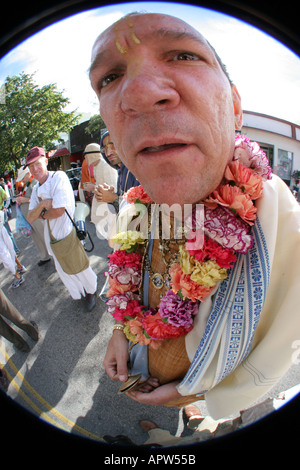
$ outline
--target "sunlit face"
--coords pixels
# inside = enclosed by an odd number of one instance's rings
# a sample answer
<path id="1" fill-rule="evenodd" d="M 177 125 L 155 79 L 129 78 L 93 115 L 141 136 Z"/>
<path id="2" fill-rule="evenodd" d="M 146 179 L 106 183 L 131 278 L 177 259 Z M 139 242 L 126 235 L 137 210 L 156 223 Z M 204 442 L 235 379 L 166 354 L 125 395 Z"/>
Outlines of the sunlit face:
<path id="1" fill-rule="evenodd" d="M 35 179 L 41 184 L 42 184 L 46 181 L 48 172 L 47 167 L 48 161 L 46 157 L 42 157 L 37 160 L 28 166 L 30 172 L 34 179 Z"/>
<path id="2" fill-rule="evenodd" d="M 196 203 L 214 190 L 221 181 L 226 165 L 233 155 L 235 126 L 242 116 L 239 96 L 235 88 L 231 86 L 211 48 L 203 37 L 191 27 L 179 19 L 165 15 L 145 14 L 124 18 L 101 34 L 94 45 L 90 73 L 91 82 L 100 102 L 101 115 L 110 131 L 111 138 L 123 162 L 132 172 L 155 202 L 162 203 Z"/>
<path id="3" fill-rule="evenodd" d="M 104 137 L 103 142 L 103 149 L 107 158 L 112 165 L 117 165 L 121 163 L 120 157 L 119 156 L 115 148 L 114 144 L 111 140 L 110 135 L 108 135 Z"/>

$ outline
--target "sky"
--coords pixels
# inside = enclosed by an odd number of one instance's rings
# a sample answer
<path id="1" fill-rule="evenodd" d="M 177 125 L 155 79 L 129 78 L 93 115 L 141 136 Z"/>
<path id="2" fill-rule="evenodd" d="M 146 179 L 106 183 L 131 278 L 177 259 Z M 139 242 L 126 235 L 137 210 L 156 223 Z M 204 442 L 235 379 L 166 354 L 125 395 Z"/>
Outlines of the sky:
<path id="1" fill-rule="evenodd" d="M 6 77 L 16 75 L 22 72 L 30 74 L 34 73 L 34 81 L 40 86 L 55 82 L 59 91 L 63 91 L 70 101 L 67 111 L 76 110 L 83 115 L 81 121 L 99 113 L 99 105 L 88 79 L 91 51 L 94 41 L 101 32 L 124 15 L 133 11 L 145 11 L 171 14 L 185 20 L 200 31 L 213 46 L 224 63 L 241 96 L 243 109 L 273 116 L 300 125 L 300 58 L 278 41 L 256 28 L 233 17 L 211 10 L 190 5 L 167 2 L 131 2 L 92 9 L 59 21 L 35 34 L 12 50 L 0 60 L 0 87 L 4 82 Z"/>

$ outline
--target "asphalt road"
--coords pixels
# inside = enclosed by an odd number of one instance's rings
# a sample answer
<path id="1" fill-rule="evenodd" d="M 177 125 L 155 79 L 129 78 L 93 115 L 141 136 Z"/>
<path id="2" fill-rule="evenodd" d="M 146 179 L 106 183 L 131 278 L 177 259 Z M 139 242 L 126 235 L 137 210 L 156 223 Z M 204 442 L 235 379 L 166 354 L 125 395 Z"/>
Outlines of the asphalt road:
<path id="1" fill-rule="evenodd" d="M 11 382 L 7 393 L 24 407 L 47 421 L 69 432 L 95 439 L 99 439 L 108 434 L 114 436 L 118 434 L 128 435 L 137 445 L 143 443 L 147 437 L 138 424 L 140 419 L 152 419 L 175 434 L 178 426 L 178 413 L 176 409 L 157 407 L 145 407 L 118 393 L 120 384 L 109 380 L 102 363 L 112 330 L 113 320 L 105 311 L 105 305 L 98 296 L 95 309 L 90 313 L 86 311 L 84 301 L 76 301 L 72 299 L 56 273 L 53 261 L 41 267 L 37 265 L 39 260 L 38 253 L 32 241 L 15 232 L 14 209 L 13 216 L 9 223 L 21 252 L 19 256 L 20 261 L 28 270 L 24 275 L 25 282 L 17 289 L 10 287 L 14 277 L 0 265 L 0 285 L 4 292 L 26 319 L 35 321 L 39 329 L 41 339 L 36 343 L 20 330 L 15 328 L 27 341 L 31 348 L 29 353 L 21 352 L 5 339 L 0 339 L 0 363 L 4 365 Z M 87 219 L 87 227 L 95 246 L 94 250 L 89 254 L 91 264 L 98 277 L 98 295 L 105 280 L 104 273 L 107 267 L 106 261 L 109 250 L 107 242 L 98 238 L 95 233 L 95 227 Z"/>
<path id="2" fill-rule="evenodd" d="M 150 419 L 173 434 L 185 432 L 181 413 L 175 408 L 144 406 L 133 401 L 124 395 L 118 395 L 119 384 L 110 380 L 106 374 L 102 364 L 108 341 L 111 335 L 113 321 L 105 311 L 105 305 L 98 296 L 96 308 L 90 313 L 86 312 L 83 301 L 73 301 L 57 275 L 52 261 L 41 267 L 37 266 L 38 254 L 31 238 L 27 239 L 14 231 L 16 219 L 12 218 L 10 224 L 21 252 L 19 258 L 28 271 L 24 274 L 25 282 L 17 289 L 11 288 L 12 276 L 0 265 L 0 285 L 5 293 L 26 319 L 35 321 L 39 327 L 40 338 L 37 344 L 19 330 L 31 347 L 30 353 L 22 353 L 6 340 L 0 337 L 0 364 L 5 367 L 10 383 L 7 394 L 35 415 L 67 432 L 95 440 L 101 440 L 104 435 L 127 435 L 135 444 L 143 444 L 148 436 L 139 426 L 140 419 Z M 91 264 L 98 277 L 98 295 L 105 280 L 104 275 L 107 266 L 106 261 L 109 250 L 107 242 L 96 237 L 94 225 L 87 220 L 87 227 L 96 247 L 89 255 Z M 275 391 L 285 390 L 300 382 L 300 365 L 295 365 L 287 376 L 277 387 Z M 205 413 L 205 403 L 198 402 L 203 413 Z"/>

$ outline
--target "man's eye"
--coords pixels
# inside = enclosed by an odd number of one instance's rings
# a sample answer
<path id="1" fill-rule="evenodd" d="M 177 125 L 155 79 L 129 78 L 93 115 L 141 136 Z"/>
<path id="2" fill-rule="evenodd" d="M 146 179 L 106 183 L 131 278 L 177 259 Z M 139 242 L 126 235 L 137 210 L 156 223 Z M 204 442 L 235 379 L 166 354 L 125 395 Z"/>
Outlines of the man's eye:
<path id="1" fill-rule="evenodd" d="M 197 60 L 200 58 L 195 54 L 186 52 L 182 52 L 177 54 L 176 54 L 173 59 L 175 62 L 175 60 L 182 61 L 192 61 Z"/>
<path id="2" fill-rule="evenodd" d="M 99 89 L 101 89 L 105 87 L 114 81 L 118 76 L 116 73 L 111 73 L 104 77 L 99 81 Z"/>

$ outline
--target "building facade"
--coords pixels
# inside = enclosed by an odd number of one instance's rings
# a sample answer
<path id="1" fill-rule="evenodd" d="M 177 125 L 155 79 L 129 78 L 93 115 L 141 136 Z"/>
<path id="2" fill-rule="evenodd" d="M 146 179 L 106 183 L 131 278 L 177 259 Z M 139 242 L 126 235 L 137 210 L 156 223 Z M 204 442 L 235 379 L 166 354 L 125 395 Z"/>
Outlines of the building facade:
<path id="1" fill-rule="evenodd" d="M 241 133 L 247 136 L 251 140 L 258 142 L 266 154 L 268 158 L 270 165 L 273 169 L 273 173 L 281 177 L 292 190 L 297 181 L 292 176 L 295 171 L 300 170 L 300 126 L 290 122 L 266 115 L 249 111 L 243 111 L 243 125 Z"/>

